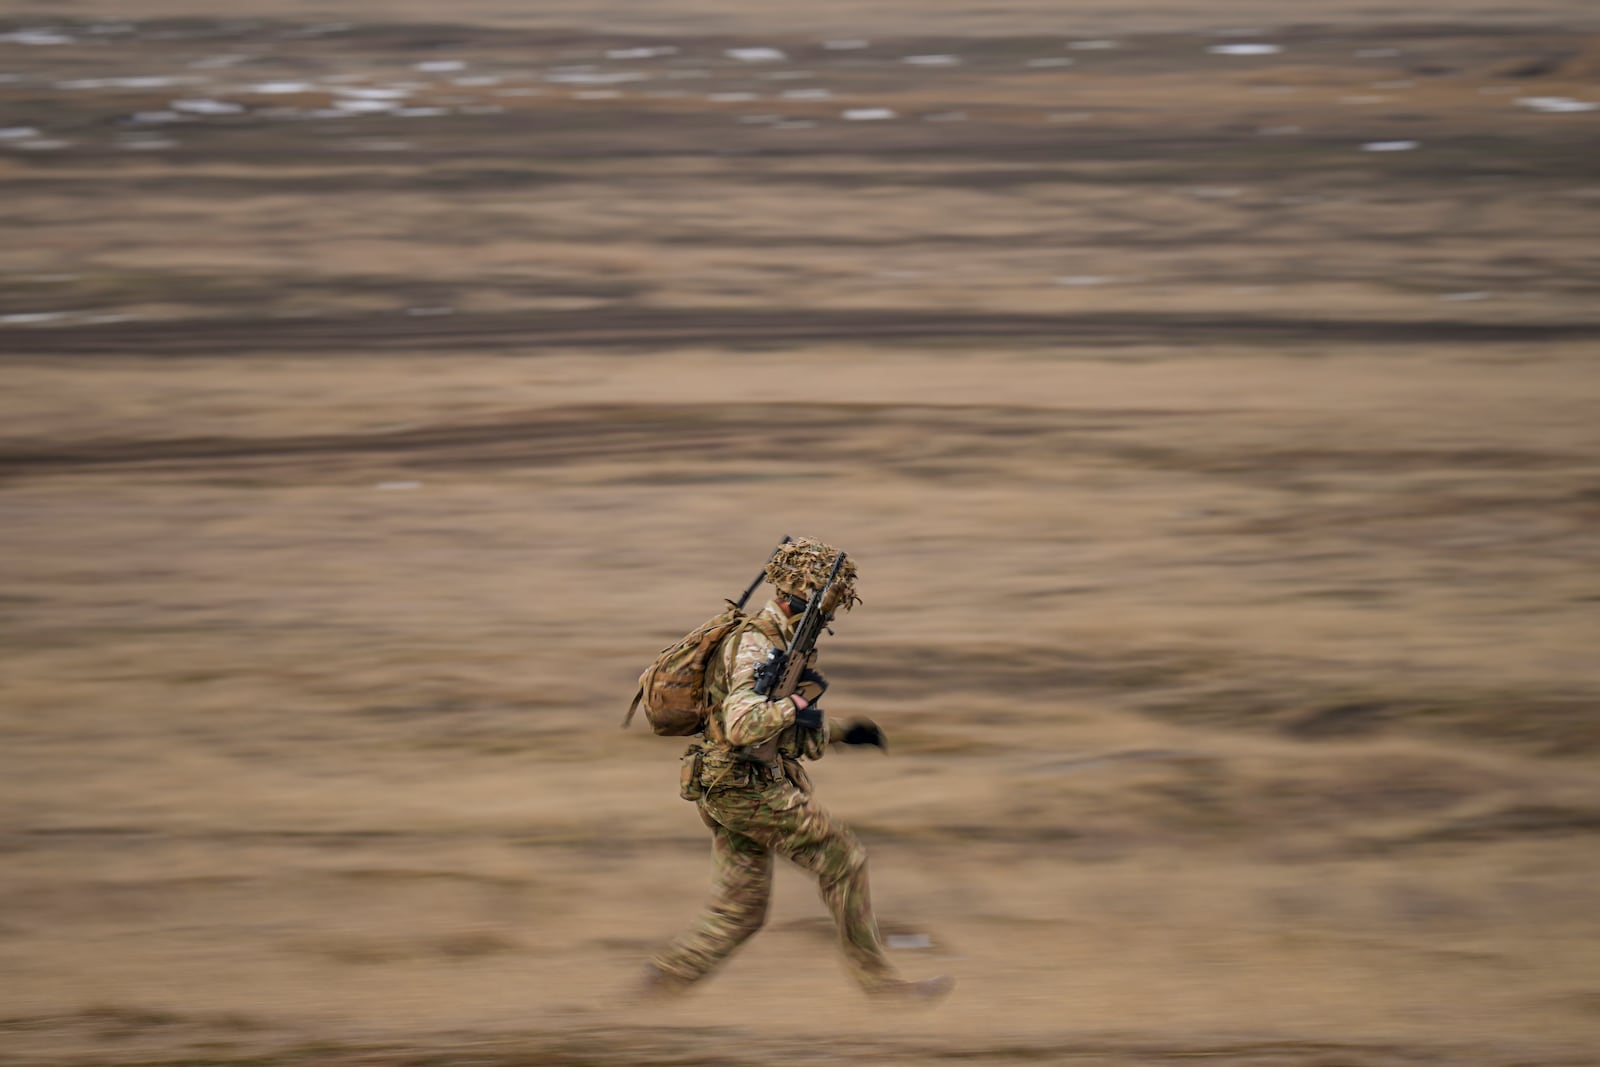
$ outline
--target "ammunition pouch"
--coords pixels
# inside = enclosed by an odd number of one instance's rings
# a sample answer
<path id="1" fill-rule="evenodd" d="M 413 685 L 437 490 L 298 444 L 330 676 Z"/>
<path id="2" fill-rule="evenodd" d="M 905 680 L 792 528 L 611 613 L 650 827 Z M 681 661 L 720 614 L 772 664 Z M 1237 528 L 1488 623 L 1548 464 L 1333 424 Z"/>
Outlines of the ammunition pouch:
<path id="1" fill-rule="evenodd" d="M 705 789 L 701 782 L 701 777 L 703 766 L 703 754 L 698 745 L 691 745 L 685 752 L 681 760 L 680 779 L 680 796 L 687 801 L 696 802 L 704 795 Z"/>

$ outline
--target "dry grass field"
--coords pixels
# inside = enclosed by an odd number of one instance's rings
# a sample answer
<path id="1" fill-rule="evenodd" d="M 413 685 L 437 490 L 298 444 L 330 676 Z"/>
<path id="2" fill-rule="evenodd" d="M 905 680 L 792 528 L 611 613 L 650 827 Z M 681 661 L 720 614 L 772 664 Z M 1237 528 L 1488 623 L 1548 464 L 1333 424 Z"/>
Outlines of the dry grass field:
<path id="1" fill-rule="evenodd" d="M 1576 1067 L 1600 1062 L 1600 106 L 1600 15 L 1579 2 L 1291 6 L 1255 0 L 1122 6 L 1046 0 L 768 5 L 746 0 L 187 3 L 177 0 L 9 1 L 0 22 L 0 1066 L 287 1065 L 1226 1064 L 1242 1067 Z M 676 797 L 678 743 L 616 728 L 638 672 L 657 648 L 737 594 L 784 532 L 824 536 L 860 561 L 864 602 L 825 644 L 832 712 L 876 717 L 892 752 L 836 751 L 813 771 L 824 799 L 868 844 L 879 916 L 908 975 L 955 974 L 956 994 L 932 1013 L 883 1013 L 849 987 L 812 886 L 781 870 L 771 926 L 712 983 L 668 1009 L 628 1000 L 639 962 L 697 912 L 710 856 L 696 813 Z"/>

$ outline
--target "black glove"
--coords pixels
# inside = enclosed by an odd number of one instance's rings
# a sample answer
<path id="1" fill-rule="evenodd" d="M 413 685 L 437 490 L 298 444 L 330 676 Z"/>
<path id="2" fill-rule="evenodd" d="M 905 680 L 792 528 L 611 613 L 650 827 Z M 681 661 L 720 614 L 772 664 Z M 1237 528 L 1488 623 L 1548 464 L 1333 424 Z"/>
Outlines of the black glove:
<path id="1" fill-rule="evenodd" d="M 840 743 L 852 745 L 874 745 L 887 753 L 887 741 L 883 732 L 877 724 L 869 719 L 862 718 L 849 720 L 840 739 Z"/>
<path id="2" fill-rule="evenodd" d="M 816 730 L 822 728 L 824 721 L 822 710 L 814 704 L 809 704 L 804 708 L 796 711 L 794 719 L 795 725 L 802 728 Z"/>
<path id="3" fill-rule="evenodd" d="M 817 703 L 828 688 L 828 683 L 825 677 L 813 667 L 808 666 L 801 673 L 795 691 L 811 704 Z"/>

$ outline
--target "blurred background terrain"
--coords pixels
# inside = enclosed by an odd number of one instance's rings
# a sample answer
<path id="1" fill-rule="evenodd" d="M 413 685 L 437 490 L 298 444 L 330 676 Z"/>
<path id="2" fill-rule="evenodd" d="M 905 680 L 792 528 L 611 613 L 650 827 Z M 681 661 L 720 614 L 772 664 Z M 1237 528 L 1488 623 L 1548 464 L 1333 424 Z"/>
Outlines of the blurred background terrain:
<path id="1" fill-rule="evenodd" d="M 1543 1065 L 1600 1063 L 1600 670 L 1600 351 L 1600 15 L 1580 2 L 1415 4 L 963 2 L 377 2 L 10 1 L 0 9 L 0 877 L 0 1064 L 1166 1063 Z M 892 754 L 836 752 L 814 769 L 823 800 L 868 843 L 880 920 L 908 974 L 955 973 L 957 994 L 932 1015 L 880 1016 L 848 986 L 812 887 L 782 870 L 770 929 L 681 1007 L 641 1009 L 624 998 L 642 958 L 696 914 L 710 866 L 704 828 L 676 794 L 678 743 L 616 728 L 637 674 L 658 648 L 737 594 L 784 532 L 825 537 L 860 561 L 864 603 L 825 645 L 833 714 L 871 714 L 890 734 Z"/>

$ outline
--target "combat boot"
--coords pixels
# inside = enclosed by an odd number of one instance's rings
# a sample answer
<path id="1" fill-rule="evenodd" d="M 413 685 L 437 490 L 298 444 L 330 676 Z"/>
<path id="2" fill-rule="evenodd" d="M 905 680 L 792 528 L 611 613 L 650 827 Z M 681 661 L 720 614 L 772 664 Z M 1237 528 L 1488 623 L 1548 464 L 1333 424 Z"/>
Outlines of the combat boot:
<path id="1" fill-rule="evenodd" d="M 653 962 L 647 962 L 642 969 L 639 978 L 631 990 L 632 998 L 638 1002 L 655 1003 L 666 1002 L 677 998 L 688 990 L 690 983 L 663 969 Z"/>

